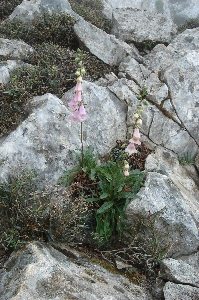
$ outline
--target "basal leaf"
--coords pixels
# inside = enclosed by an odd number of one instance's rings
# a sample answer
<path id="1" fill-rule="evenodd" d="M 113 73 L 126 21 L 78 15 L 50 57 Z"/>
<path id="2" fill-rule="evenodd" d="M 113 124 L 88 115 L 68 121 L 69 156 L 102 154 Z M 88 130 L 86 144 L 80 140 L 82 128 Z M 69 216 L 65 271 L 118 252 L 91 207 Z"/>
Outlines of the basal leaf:
<path id="1" fill-rule="evenodd" d="M 96 213 L 99 214 L 101 214 L 105 212 L 111 208 L 114 204 L 114 202 L 110 201 L 105 202 L 99 209 L 98 209 Z"/>

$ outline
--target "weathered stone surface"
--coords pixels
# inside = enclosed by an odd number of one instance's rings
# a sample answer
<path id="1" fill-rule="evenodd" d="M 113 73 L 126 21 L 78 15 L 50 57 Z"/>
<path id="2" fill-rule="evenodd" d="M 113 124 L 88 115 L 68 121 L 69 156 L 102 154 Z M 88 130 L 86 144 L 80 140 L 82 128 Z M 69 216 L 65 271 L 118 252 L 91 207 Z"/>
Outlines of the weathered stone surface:
<path id="1" fill-rule="evenodd" d="M 178 299 L 189 300 L 198 300 L 199 298 L 199 290 L 198 288 L 187 285 L 177 284 L 171 282 L 167 282 L 165 285 L 164 290 L 164 294 L 165 300 L 174 300 Z"/>
<path id="2" fill-rule="evenodd" d="M 117 0 L 102 0 L 104 7 L 103 13 L 105 14 L 107 18 L 112 19 L 112 15 L 113 11 L 114 10 L 118 8 L 130 8 L 128 7 L 136 8 L 140 9 L 141 8 L 142 0 L 121 0 L 123 1 Z"/>
<path id="3" fill-rule="evenodd" d="M 6 271 L 0 275 L 0 299 L 4 300 L 8 299 L 13 300 L 32 300 L 36 299 L 41 300 L 47 299 L 60 300 L 66 299 L 87 300 L 124 300 L 128 299 L 135 300 L 148 300 L 153 299 L 143 289 L 133 284 L 127 279 L 119 275 L 109 273 L 108 271 L 97 265 L 91 263 L 80 257 L 75 260 L 67 257 L 52 247 L 36 242 L 34 242 L 27 245 L 24 250 L 13 253 L 5 265 Z"/>
<path id="4" fill-rule="evenodd" d="M 35 97 L 31 103 L 31 113 L 25 121 L 3 141 L 0 147 L 0 159 L 3 163 L 0 167 L 0 178 L 4 180 L 13 169 L 25 168 L 36 169 L 40 175 L 54 183 L 55 183 L 62 173 L 74 163 L 74 158 L 71 154 L 71 150 L 80 149 L 80 125 L 71 125 L 69 118 L 70 113 L 66 107 L 73 94 L 74 88 L 65 94 L 62 101 L 52 94 L 47 94 L 40 97 Z M 126 116 L 126 107 L 106 88 L 100 87 L 91 83 L 84 82 L 83 85 L 85 102 L 87 103 L 87 111 L 89 115 L 89 119 L 83 124 L 83 134 L 84 146 L 93 146 L 95 150 L 98 154 L 102 155 L 110 151 L 115 145 L 117 139 L 124 139 L 126 134 L 126 126 L 125 122 Z"/>
<path id="5" fill-rule="evenodd" d="M 140 56 L 138 51 L 135 46 L 130 46 L 124 42 L 116 39 L 114 35 L 110 35 L 100 29 L 89 23 L 83 20 L 78 20 L 74 26 L 74 30 L 79 40 L 85 47 L 89 49 L 89 51 L 100 59 L 104 62 L 110 65 L 119 65 L 123 61 L 125 57 L 129 56 L 139 61 L 142 61 L 142 57 Z"/>
<path id="6" fill-rule="evenodd" d="M 107 17 L 111 19 L 113 10 L 117 8 L 130 8 L 128 7 L 149 10 L 156 12 L 163 13 L 167 18 L 171 18 L 177 25 L 182 24 L 184 24 L 188 19 L 193 18 L 197 18 L 199 14 L 199 10 L 198 1 L 196 0 L 185 0 L 181 1 L 175 0 L 170 1 L 166 0 L 122 0 L 124 1 L 118 0 L 102 0 L 104 5 L 104 13 Z"/>
<path id="7" fill-rule="evenodd" d="M 172 99 L 173 104 L 177 113 L 178 117 L 184 125 L 186 129 L 196 142 L 199 146 L 199 132 L 198 128 L 199 118 L 199 87 L 198 83 L 199 71 L 199 51 L 192 50 L 180 59 L 169 68 L 165 71 L 162 78 L 167 84 L 169 88 Z"/>
<path id="8" fill-rule="evenodd" d="M 162 230 L 163 237 L 165 235 L 164 231 L 167 227 L 169 233 L 166 239 L 162 238 L 162 241 L 159 241 L 159 245 L 165 247 L 165 242 L 170 244 L 167 255 L 175 257 L 182 255 L 190 254 L 197 250 L 199 243 L 198 229 L 186 205 L 185 205 L 183 197 L 179 189 L 177 188 L 169 177 L 156 172 L 148 173 L 145 183 L 145 185 L 137 194 L 138 198 L 132 201 L 127 208 L 127 212 L 130 220 L 135 215 L 142 215 L 147 216 L 149 212 L 153 214 L 161 211 L 161 218 L 157 220 L 156 227 Z M 163 224 L 167 224 L 166 228 Z"/>
<path id="9" fill-rule="evenodd" d="M 195 268 L 189 264 L 181 260 L 171 259 L 173 258 L 162 259 L 160 270 L 161 278 L 177 283 L 179 283 L 193 286 L 198 288 L 199 286 L 198 268 Z"/>
<path id="10" fill-rule="evenodd" d="M 9 59 L 15 59 L 23 60 L 23 58 L 28 56 L 28 55 L 34 51 L 34 49 L 26 43 L 22 41 L 0 38 L 0 57 L 5 57 L 5 56 Z"/>
<path id="11" fill-rule="evenodd" d="M 150 172 L 154 171 L 167 176 L 179 190 L 183 197 L 184 204 L 186 205 L 187 209 L 191 215 L 197 226 L 199 229 L 199 192 L 198 188 L 199 182 L 199 177 L 193 165 L 190 165 L 188 169 L 187 166 L 180 165 L 178 158 L 173 152 L 163 148 L 164 147 L 156 147 L 155 152 L 149 155 L 146 160 L 145 167 L 146 171 Z"/>
<path id="12" fill-rule="evenodd" d="M 117 39 L 118 38 L 124 41 L 129 42 L 141 42 L 149 40 L 153 41 L 164 42 L 170 43 L 177 33 L 177 28 L 172 21 L 166 18 L 163 14 L 151 12 L 147 10 L 143 10 L 128 8 L 123 9 L 116 9 L 113 11 L 112 22 L 112 26 L 111 33 L 115 35 Z"/>
<path id="13" fill-rule="evenodd" d="M 165 45 L 161 44 L 158 45 L 154 47 L 154 48 L 149 54 L 144 57 L 144 62 L 147 66 L 150 69 L 157 72 L 159 71 L 163 71 L 174 63 L 177 63 L 178 59 L 184 56 L 190 52 L 190 51 L 195 50 L 195 51 L 199 50 L 199 28 L 194 28 L 196 29 L 188 29 L 182 33 L 176 36 L 174 40 L 166 47 Z"/>
<path id="14" fill-rule="evenodd" d="M 78 16 L 73 11 L 71 7 L 69 2 L 66 0 L 32 0 L 28 1 L 24 0 L 21 4 L 16 7 L 12 14 L 8 18 L 9 20 L 18 19 L 25 23 L 30 23 L 37 17 L 43 13 L 64 12 L 66 12 L 74 16 Z"/>

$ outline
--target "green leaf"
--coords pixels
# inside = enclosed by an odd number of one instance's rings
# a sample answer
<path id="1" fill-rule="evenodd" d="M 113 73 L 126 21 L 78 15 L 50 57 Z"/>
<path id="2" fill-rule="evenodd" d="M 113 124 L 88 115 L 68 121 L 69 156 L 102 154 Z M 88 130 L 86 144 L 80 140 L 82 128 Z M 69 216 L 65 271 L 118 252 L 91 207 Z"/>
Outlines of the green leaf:
<path id="1" fill-rule="evenodd" d="M 100 200 L 100 198 L 87 198 L 83 200 L 86 202 L 94 202 Z"/>
<path id="2" fill-rule="evenodd" d="M 104 192 L 104 194 L 103 192 L 100 196 L 100 199 L 104 199 L 109 197 L 110 196 L 109 193 Z"/>
<path id="3" fill-rule="evenodd" d="M 101 214 L 105 212 L 111 208 L 114 204 L 114 202 L 110 201 L 105 202 L 99 209 L 98 209 L 96 213 L 99 214 Z"/>

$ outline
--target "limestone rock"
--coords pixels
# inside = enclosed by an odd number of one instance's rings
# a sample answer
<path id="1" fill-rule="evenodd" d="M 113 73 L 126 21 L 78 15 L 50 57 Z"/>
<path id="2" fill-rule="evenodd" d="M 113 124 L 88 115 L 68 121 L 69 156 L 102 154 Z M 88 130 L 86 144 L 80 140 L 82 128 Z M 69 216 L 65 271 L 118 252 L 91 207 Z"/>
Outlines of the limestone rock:
<path id="1" fill-rule="evenodd" d="M 124 300 L 128 299 L 135 300 L 151 300 L 152 298 L 141 288 L 133 284 L 126 278 L 116 274 L 112 274 L 103 268 L 84 259 L 80 258 L 75 260 L 67 257 L 52 247 L 36 242 L 34 242 L 27 245 L 23 250 L 13 253 L 5 265 L 6 271 L 0 275 L 0 299 L 4 300 L 8 299 L 13 300 L 32 300 L 36 299 L 41 300 L 48 299 L 61 300 L 65 299 L 94 300 Z"/>
<path id="2" fill-rule="evenodd" d="M 171 282 L 167 282 L 165 285 L 164 290 L 164 294 L 165 300 L 171 300 L 182 299 L 191 300 L 195 300 L 199 299 L 199 288 L 194 287 L 187 285 L 180 284 L 176 284 Z"/>
<path id="3" fill-rule="evenodd" d="M 78 20 L 74 26 L 74 30 L 80 42 L 84 47 L 88 48 L 90 52 L 107 64 L 112 65 L 119 65 L 123 61 L 125 57 L 129 56 L 139 61 L 142 61 L 142 57 L 140 56 L 138 51 L 135 46 L 130 46 L 124 42 L 116 39 L 114 35 L 110 35 L 93 25 L 83 20 Z"/>
<path id="4" fill-rule="evenodd" d="M 112 19 L 112 15 L 113 11 L 114 10 L 118 8 L 130 8 L 128 7 L 137 8 L 141 8 L 142 0 L 122 0 L 124 1 L 116 0 L 102 0 L 104 7 L 103 12 L 107 18 Z"/>
<path id="5" fill-rule="evenodd" d="M 22 60 L 35 50 L 34 49 L 26 43 L 22 41 L 0 38 L 0 57 L 8 57 L 8 59 L 21 60 Z"/>
<path id="6" fill-rule="evenodd" d="M 167 84 L 169 88 L 172 99 L 173 104 L 177 113 L 178 117 L 183 123 L 185 128 L 199 146 L 199 132 L 198 128 L 199 118 L 199 88 L 198 84 L 199 68 L 199 51 L 192 50 L 180 59 L 164 72 L 163 79 Z"/>
<path id="7" fill-rule="evenodd" d="M 149 54 L 144 57 L 144 62 L 147 66 L 150 69 L 157 72 L 159 71 L 163 71 L 168 68 L 168 67 L 173 65 L 173 63 L 177 63 L 177 60 L 189 53 L 190 51 L 195 50 L 195 51 L 199 50 L 199 28 L 195 28 L 193 29 L 188 29 L 182 33 L 176 36 L 172 42 L 166 47 L 165 45 L 161 44 L 158 45 L 154 47 L 154 48 Z"/>
<path id="8" fill-rule="evenodd" d="M 116 9 L 113 11 L 112 22 L 112 26 L 111 33 L 115 35 L 117 39 L 118 38 L 126 42 L 136 42 L 140 43 L 148 40 L 168 43 L 174 38 L 177 33 L 177 28 L 171 20 L 167 19 L 163 14 L 151 12 L 147 10 L 143 10 L 128 8 L 123 9 Z"/>
<path id="9" fill-rule="evenodd" d="M 198 188 L 199 184 L 199 177 L 193 165 L 189 166 L 189 170 L 184 166 L 179 164 L 178 156 L 171 151 L 167 150 L 162 147 L 156 147 L 155 151 L 148 156 L 146 160 L 145 167 L 146 171 L 151 172 L 157 172 L 165 175 L 169 177 L 173 183 L 179 190 L 183 198 L 184 204 L 186 205 L 187 209 L 195 222 L 199 229 L 199 192 Z"/>
<path id="10" fill-rule="evenodd" d="M 187 19 L 197 18 L 199 14 L 199 8 L 197 0 L 187 0 L 179 1 L 175 0 L 171 1 L 165 0 L 123 0 L 124 1 L 116 0 L 102 0 L 104 5 L 104 13 L 107 17 L 111 19 L 113 10 L 117 8 L 133 8 L 147 10 L 164 14 L 168 18 L 172 19 L 175 24 L 179 25 L 185 23 Z"/>
<path id="11" fill-rule="evenodd" d="M 70 5 L 70 3 L 66 0 L 32 0 L 28 1 L 24 0 L 21 4 L 17 6 L 9 17 L 8 20 L 18 19 L 27 24 L 29 24 L 37 17 L 43 13 L 48 13 L 52 14 L 54 12 L 65 12 L 70 14 L 74 16 L 78 16 L 73 11 Z"/>
<path id="12" fill-rule="evenodd" d="M 177 260 L 170 258 L 166 258 L 168 259 L 163 259 L 160 270 L 161 278 L 177 283 L 179 283 L 193 286 L 199 288 L 198 268 L 195 268 L 187 263 L 181 260 Z"/>
<path id="13" fill-rule="evenodd" d="M 177 256 L 191 254 L 196 251 L 199 244 L 199 240 L 198 229 L 192 217 L 180 191 L 168 176 L 155 172 L 149 172 L 145 182 L 145 187 L 141 188 L 137 195 L 138 197 L 129 204 L 126 211 L 129 217 L 129 220 L 133 220 L 134 216 L 138 215 L 147 216 L 150 211 L 150 214 L 161 213 L 159 218 L 156 223 L 155 228 L 158 228 L 162 234 L 162 239 L 160 236 L 159 245 L 164 248 L 166 244 L 170 246 L 167 253 L 168 256 L 179 257 Z M 167 228 L 167 238 L 165 238 L 165 231 Z"/>

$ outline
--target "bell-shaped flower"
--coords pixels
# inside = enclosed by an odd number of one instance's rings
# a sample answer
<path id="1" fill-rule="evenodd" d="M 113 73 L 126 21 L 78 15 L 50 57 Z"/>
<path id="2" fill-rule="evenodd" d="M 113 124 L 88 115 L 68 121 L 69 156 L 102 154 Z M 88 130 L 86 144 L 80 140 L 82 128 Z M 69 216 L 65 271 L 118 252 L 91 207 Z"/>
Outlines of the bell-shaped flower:
<path id="1" fill-rule="evenodd" d="M 82 100 L 82 96 L 81 92 L 76 92 L 74 96 L 74 101 L 81 102 Z"/>
<path id="2" fill-rule="evenodd" d="M 69 119 L 70 119 L 72 124 L 78 124 L 76 123 L 80 122 L 79 115 L 79 110 L 77 110 L 73 113 L 74 114 L 69 117 Z"/>
<path id="3" fill-rule="evenodd" d="M 75 92 L 82 92 L 82 85 L 81 81 L 78 81 L 75 87 Z"/>
<path id="4" fill-rule="evenodd" d="M 81 122 L 85 121 L 88 117 L 87 113 L 86 113 L 84 105 L 82 105 L 84 104 L 80 105 L 78 112 L 79 114 L 79 118 L 80 122 Z"/>
<path id="5" fill-rule="evenodd" d="M 135 147 L 135 144 L 132 142 L 131 141 L 127 147 L 126 146 L 125 152 L 126 152 L 130 155 L 134 153 L 137 153 L 137 151 Z"/>
<path id="6" fill-rule="evenodd" d="M 134 143 L 140 145 L 141 145 L 140 139 L 140 135 L 139 128 L 135 128 L 134 131 L 132 139 L 129 140 L 130 143 Z"/>
<path id="7" fill-rule="evenodd" d="M 129 176 L 129 171 L 128 170 L 124 170 L 124 176 Z"/>
<path id="8" fill-rule="evenodd" d="M 74 111 L 78 109 L 78 103 L 75 99 L 75 95 L 70 102 L 69 101 L 68 106 L 70 111 Z"/>

